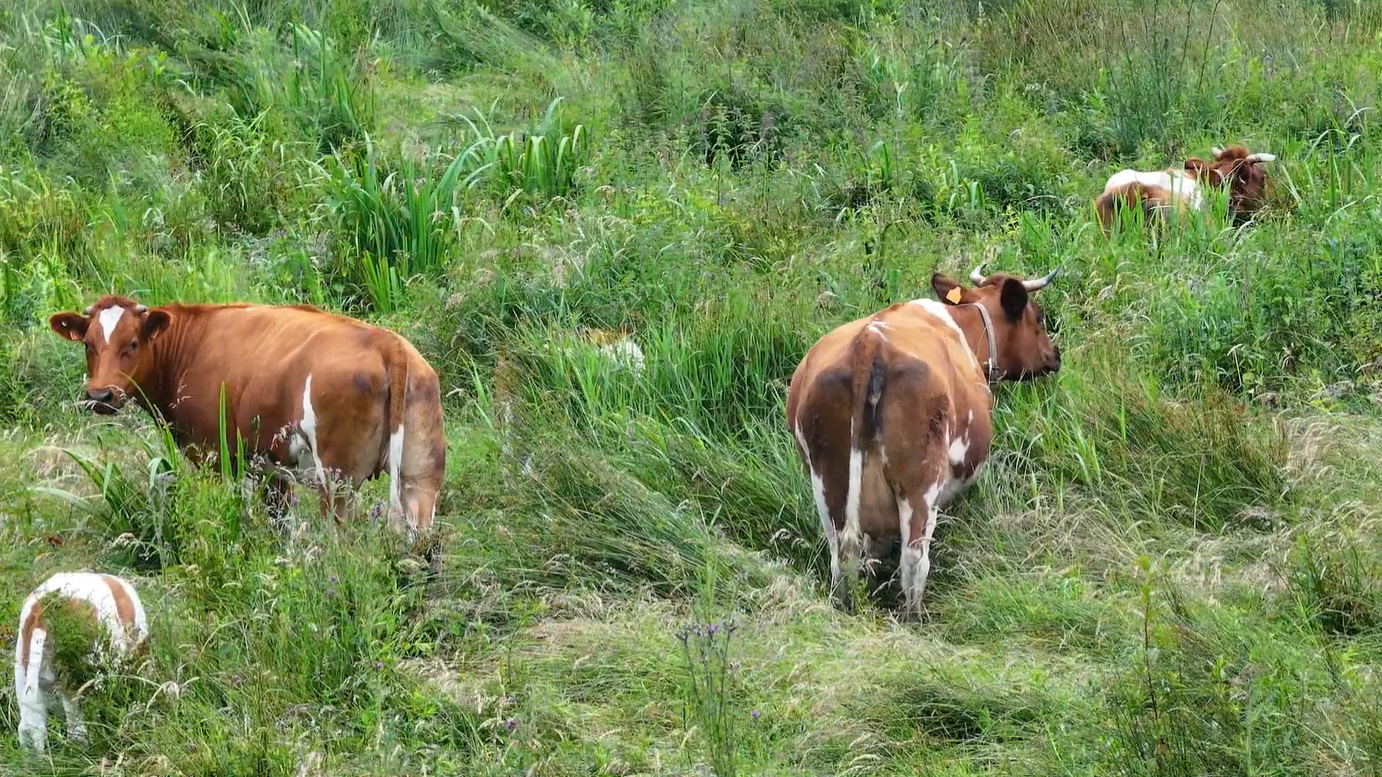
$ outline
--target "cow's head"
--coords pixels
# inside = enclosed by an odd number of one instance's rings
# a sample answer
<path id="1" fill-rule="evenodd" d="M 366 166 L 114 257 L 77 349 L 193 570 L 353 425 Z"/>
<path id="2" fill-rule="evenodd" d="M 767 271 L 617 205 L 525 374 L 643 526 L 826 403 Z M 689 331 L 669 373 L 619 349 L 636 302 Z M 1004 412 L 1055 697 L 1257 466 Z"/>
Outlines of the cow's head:
<path id="1" fill-rule="evenodd" d="M 1216 147 L 1212 149 L 1214 161 L 1208 168 L 1213 170 L 1217 179 L 1213 185 L 1220 186 L 1227 185 L 1229 196 L 1228 211 L 1237 221 L 1250 216 L 1262 207 L 1265 198 L 1267 178 L 1263 163 L 1275 161 L 1275 155 L 1265 152 L 1249 153 L 1244 146 L 1232 146 L 1227 148 Z"/>
<path id="2" fill-rule="evenodd" d="M 171 324 L 171 316 L 166 311 L 152 310 L 127 298 L 108 295 L 79 314 L 71 312 L 57 313 L 50 317 L 50 326 L 55 333 L 68 340 L 85 343 L 88 380 L 85 405 L 96 413 L 107 415 L 117 412 L 125 403 L 139 376 L 149 375 L 152 358 L 150 346 Z"/>
<path id="3" fill-rule="evenodd" d="M 1051 340 L 1046 330 L 1044 311 L 1030 295 L 1045 287 L 1057 275 L 1058 269 L 1039 279 L 1027 280 L 1001 273 L 986 277 L 981 272 L 985 265 L 981 264 L 969 275 L 976 287 L 968 288 L 940 273 L 933 274 L 933 288 L 942 302 L 948 305 L 980 305 L 989 312 L 997 354 L 997 365 L 1001 378 L 1027 380 L 1058 372 L 1061 365 L 1060 349 Z M 976 355 L 982 363 L 988 358 L 987 343 L 981 338 Z"/>

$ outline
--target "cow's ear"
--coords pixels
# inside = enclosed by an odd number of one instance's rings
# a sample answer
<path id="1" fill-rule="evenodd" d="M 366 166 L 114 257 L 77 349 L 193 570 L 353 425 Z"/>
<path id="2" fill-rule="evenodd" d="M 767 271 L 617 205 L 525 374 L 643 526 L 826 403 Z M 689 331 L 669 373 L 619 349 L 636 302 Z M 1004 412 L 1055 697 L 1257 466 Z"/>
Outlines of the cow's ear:
<path id="1" fill-rule="evenodd" d="M 86 334 L 89 323 L 89 319 L 73 312 L 63 312 L 52 315 L 49 320 L 50 328 L 59 336 L 78 343 L 83 340 Z"/>
<path id="2" fill-rule="evenodd" d="M 955 305 L 960 303 L 965 291 L 959 283 L 948 277 L 939 273 L 934 273 L 932 281 L 933 288 L 940 300 L 948 304 Z"/>
<path id="3" fill-rule="evenodd" d="M 143 324 L 143 335 L 147 341 L 152 342 L 165 331 L 171 325 L 171 316 L 167 311 L 159 310 L 150 310 L 145 314 Z"/>
<path id="4" fill-rule="evenodd" d="M 1009 278 L 1004 281 L 1001 291 L 1000 303 L 1009 321 L 1015 323 L 1020 321 L 1028 304 L 1029 294 L 1021 280 L 1014 278 Z"/>

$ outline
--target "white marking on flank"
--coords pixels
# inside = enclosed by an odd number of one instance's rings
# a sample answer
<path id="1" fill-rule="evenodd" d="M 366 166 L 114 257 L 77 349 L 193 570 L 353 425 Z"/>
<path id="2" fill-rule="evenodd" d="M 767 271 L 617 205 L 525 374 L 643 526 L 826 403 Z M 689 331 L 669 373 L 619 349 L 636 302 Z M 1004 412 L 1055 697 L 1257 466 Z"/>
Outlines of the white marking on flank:
<path id="1" fill-rule="evenodd" d="M 390 435 L 389 463 L 390 475 L 390 504 L 392 509 L 402 511 L 400 476 L 403 453 L 403 446 L 405 430 L 404 424 L 400 423 L 399 427 Z"/>
<path id="2" fill-rule="evenodd" d="M 105 341 L 109 342 L 112 334 L 118 323 L 124 315 L 126 311 L 125 307 L 117 306 L 113 306 L 104 309 L 98 314 L 98 319 Z"/>
<path id="3" fill-rule="evenodd" d="M 949 327 L 957 336 L 961 348 L 969 357 L 971 364 L 977 368 L 978 361 L 968 344 L 961 329 L 946 305 L 935 300 L 924 298 L 910 301 L 911 305 L 917 305 Z"/>
<path id="4" fill-rule="evenodd" d="M 1143 172 L 1130 169 L 1125 169 L 1110 177 L 1106 184 L 1105 191 L 1136 183 L 1145 187 L 1159 189 L 1167 193 L 1171 199 L 1187 201 L 1189 207 L 1199 209 L 1201 196 L 1200 184 L 1187 172 L 1182 170 L 1147 172 Z"/>
<path id="5" fill-rule="evenodd" d="M 957 466 L 963 463 L 969 447 L 968 436 L 958 436 L 950 443 L 948 451 L 949 461 L 952 466 Z"/>
<path id="6" fill-rule="evenodd" d="M 320 458 L 318 447 L 317 433 L 317 417 L 311 402 L 311 389 L 312 377 L 310 373 L 306 380 L 302 399 L 303 411 L 303 417 L 301 423 L 301 429 L 306 438 L 312 456 L 316 474 L 319 482 L 325 487 L 327 485 L 325 469 Z"/>

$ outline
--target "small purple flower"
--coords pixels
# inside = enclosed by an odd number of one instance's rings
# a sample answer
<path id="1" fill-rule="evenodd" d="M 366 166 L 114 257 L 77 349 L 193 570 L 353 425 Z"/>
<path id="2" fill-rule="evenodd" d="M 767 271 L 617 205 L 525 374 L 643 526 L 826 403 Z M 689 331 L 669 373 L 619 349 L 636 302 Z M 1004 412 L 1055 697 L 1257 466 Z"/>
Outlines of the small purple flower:
<path id="1" fill-rule="evenodd" d="M 757 710 L 755 710 L 751 712 L 751 717 L 756 720 L 760 717 L 760 712 Z"/>
<path id="2" fill-rule="evenodd" d="M 519 726 L 519 720 L 515 717 L 511 717 L 504 724 L 505 728 L 509 733 L 513 733 Z"/>
<path id="3" fill-rule="evenodd" d="M 385 667 L 384 666 L 383 662 L 377 661 L 375 665 L 375 669 L 378 671 L 383 671 L 381 670 Z"/>
<path id="4" fill-rule="evenodd" d="M 717 632 L 719 628 L 718 624 L 710 624 L 707 628 L 707 635 L 713 636 Z"/>

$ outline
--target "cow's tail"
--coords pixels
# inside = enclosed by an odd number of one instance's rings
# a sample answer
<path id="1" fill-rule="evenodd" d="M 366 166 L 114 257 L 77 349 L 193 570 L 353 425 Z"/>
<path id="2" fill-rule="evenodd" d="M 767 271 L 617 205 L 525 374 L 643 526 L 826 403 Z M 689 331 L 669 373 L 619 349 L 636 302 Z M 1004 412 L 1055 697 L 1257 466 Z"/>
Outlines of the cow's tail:
<path id="1" fill-rule="evenodd" d="M 407 351 L 400 342 L 395 341 L 388 355 L 386 365 L 389 382 L 386 434 L 388 439 L 388 452 L 387 456 L 390 479 L 390 510 L 402 512 L 401 478 L 404 453 L 405 421 L 407 406 L 407 393 L 409 377 L 409 363 Z"/>
<path id="2" fill-rule="evenodd" d="M 881 422 L 880 405 L 885 382 L 885 369 L 879 358 L 879 352 L 884 341 L 883 335 L 875 329 L 876 324 L 869 324 L 856 336 L 853 350 L 854 358 L 852 366 L 852 401 L 850 431 L 849 476 L 846 500 L 845 536 L 857 535 L 859 531 L 859 514 L 863 468 L 866 449 L 879 435 Z"/>

